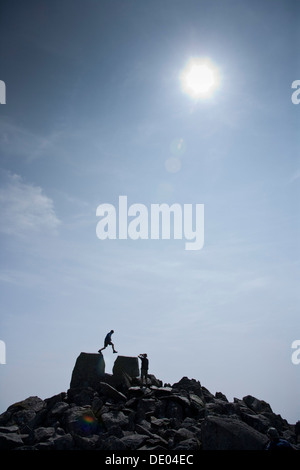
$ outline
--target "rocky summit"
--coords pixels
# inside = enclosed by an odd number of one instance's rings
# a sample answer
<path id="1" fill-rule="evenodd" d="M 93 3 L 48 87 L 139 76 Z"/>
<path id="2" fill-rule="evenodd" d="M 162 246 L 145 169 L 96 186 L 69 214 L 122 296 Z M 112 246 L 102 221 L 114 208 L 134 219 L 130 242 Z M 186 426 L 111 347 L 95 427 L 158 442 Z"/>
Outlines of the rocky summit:
<path id="1" fill-rule="evenodd" d="M 196 452 L 202 450 L 263 450 L 268 442 L 267 431 L 269 427 L 275 427 L 282 438 L 288 440 L 296 449 L 300 449 L 295 436 L 295 426 L 290 424 L 278 414 L 273 413 L 270 405 L 264 401 L 248 395 L 241 399 L 235 398 L 231 403 L 222 392 L 212 394 L 196 380 L 185 377 L 172 385 L 163 383 L 153 375 L 149 375 L 147 387 L 140 384 L 138 358 L 118 356 L 113 367 L 113 374 L 105 374 L 105 363 L 102 354 L 81 353 L 77 359 L 73 370 L 69 389 L 50 398 L 42 399 L 36 396 L 32 396 L 10 406 L 0 417 L 0 450 L 86 450 L 129 451 L 142 450 L 156 452 Z"/>

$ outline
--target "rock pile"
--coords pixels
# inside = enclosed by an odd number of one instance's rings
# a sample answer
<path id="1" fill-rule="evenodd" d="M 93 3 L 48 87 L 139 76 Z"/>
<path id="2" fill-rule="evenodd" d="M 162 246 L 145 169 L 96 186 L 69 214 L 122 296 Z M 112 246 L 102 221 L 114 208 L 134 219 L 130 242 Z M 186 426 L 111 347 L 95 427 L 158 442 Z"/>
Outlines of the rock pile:
<path id="1" fill-rule="evenodd" d="M 80 353 L 73 371 L 69 390 L 44 400 L 38 397 L 30 397 L 9 407 L 0 417 L 0 449 L 33 450 L 87 450 L 130 451 L 141 450 L 165 452 L 171 451 L 184 452 L 195 452 L 199 450 L 259 450 L 264 448 L 268 440 L 266 432 L 270 426 L 276 427 L 282 437 L 295 444 L 294 427 L 279 415 L 274 414 L 269 404 L 249 395 L 231 402 L 221 393 L 212 394 L 196 380 L 185 377 L 172 385 L 164 384 L 153 375 L 149 376 L 148 387 L 141 387 L 133 358 L 117 358 L 112 375 L 105 374 L 103 363 L 100 355 Z"/>

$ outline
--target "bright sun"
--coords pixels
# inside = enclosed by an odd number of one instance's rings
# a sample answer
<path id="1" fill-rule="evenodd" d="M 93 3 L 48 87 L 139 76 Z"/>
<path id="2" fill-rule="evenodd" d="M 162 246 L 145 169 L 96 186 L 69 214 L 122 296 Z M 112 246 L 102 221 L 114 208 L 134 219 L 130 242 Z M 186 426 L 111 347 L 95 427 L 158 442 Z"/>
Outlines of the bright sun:
<path id="1" fill-rule="evenodd" d="M 181 74 L 181 82 L 183 91 L 193 98 L 206 98 L 212 95 L 213 92 L 215 91 L 219 84 L 219 74 L 217 69 L 212 63 L 209 59 L 203 59 L 191 58 L 184 69 Z"/>

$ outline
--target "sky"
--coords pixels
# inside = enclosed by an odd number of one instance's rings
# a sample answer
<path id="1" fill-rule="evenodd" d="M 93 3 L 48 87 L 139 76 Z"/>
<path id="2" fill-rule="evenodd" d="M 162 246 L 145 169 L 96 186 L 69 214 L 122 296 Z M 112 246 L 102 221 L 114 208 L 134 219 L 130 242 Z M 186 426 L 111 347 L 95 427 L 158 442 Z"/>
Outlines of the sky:
<path id="1" fill-rule="evenodd" d="M 73 367 L 80 352 L 97 353 L 110 329 L 119 355 L 132 356 L 147 352 L 150 364 L 149 372 L 166 383 L 174 384 L 184 376 L 195 379 L 213 393 L 223 392 L 230 401 L 250 394 L 269 403 L 273 411 L 294 424 L 300 417 L 300 365 L 292 362 L 292 343 L 299 339 L 299 185 L 300 181 L 299 140 L 300 105 L 292 103 L 292 82 L 299 79 L 299 2 L 291 0 L 151 0 L 1 0 L 0 5 L 0 80 L 5 83 L 5 103 L 0 104 L 0 272 L 1 294 L 0 339 L 6 350 L 0 365 L 0 413 L 15 402 L 33 395 L 45 399 L 69 389 Z M 119 214 L 119 196 L 127 196 L 128 206 L 141 203 L 149 211 L 152 204 L 204 206 L 204 246 L 198 250 L 185 250 L 185 239 L 151 239 L 100 239 L 95 231 L 100 218 L 96 213 L 99 205 L 111 204 Z M 210 95 L 190 96 L 183 87 L 182 76 L 190 59 L 209 60 L 220 80 Z M 116 356 L 109 347 L 104 352 L 107 373 L 111 373 Z"/>

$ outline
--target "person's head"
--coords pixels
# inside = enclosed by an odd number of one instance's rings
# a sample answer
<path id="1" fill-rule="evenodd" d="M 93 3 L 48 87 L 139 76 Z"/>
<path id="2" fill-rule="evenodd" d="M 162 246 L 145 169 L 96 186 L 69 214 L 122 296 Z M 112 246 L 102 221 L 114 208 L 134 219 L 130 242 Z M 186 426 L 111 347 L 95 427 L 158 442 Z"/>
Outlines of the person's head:
<path id="1" fill-rule="evenodd" d="M 267 434 L 268 436 L 271 440 L 273 439 L 277 439 L 279 438 L 279 434 L 277 430 L 275 429 L 277 428 L 271 427 L 267 430 Z"/>
<path id="2" fill-rule="evenodd" d="M 111 334 L 114 333 L 114 330 L 111 330 L 110 334 L 111 332 Z"/>
<path id="3" fill-rule="evenodd" d="M 145 352 L 144 355 L 145 359 L 147 356 L 147 354 Z"/>

